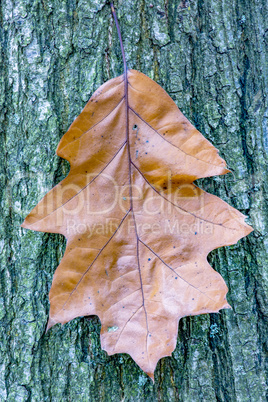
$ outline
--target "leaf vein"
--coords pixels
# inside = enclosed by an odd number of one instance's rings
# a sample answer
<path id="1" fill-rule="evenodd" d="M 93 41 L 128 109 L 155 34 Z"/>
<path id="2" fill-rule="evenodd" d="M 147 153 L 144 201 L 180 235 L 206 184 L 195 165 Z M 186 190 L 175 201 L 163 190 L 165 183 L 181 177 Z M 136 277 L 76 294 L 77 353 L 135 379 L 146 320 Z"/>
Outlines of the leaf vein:
<path id="1" fill-rule="evenodd" d="M 191 287 L 192 287 L 196 290 L 203 294 L 211 300 L 215 302 L 215 300 L 214 300 L 208 296 L 205 292 L 203 292 L 198 288 L 193 285 L 185 279 L 179 274 L 158 255 L 154 250 L 140 239 L 138 240 L 153 253 L 162 263 L 177 275 L 177 276 Z"/>
<path id="2" fill-rule="evenodd" d="M 185 213 L 186 213 L 194 217 L 195 218 L 205 222 L 210 223 L 214 225 L 220 226 L 225 228 L 229 230 L 238 230 L 234 228 L 229 228 L 223 224 L 221 223 L 217 223 L 197 216 L 193 213 L 190 212 L 176 204 L 172 202 L 172 201 L 165 197 L 157 190 L 155 188 L 148 180 L 138 167 L 136 166 L 132 160 L 131 161 L 132 165 L 133 165 L 147 183 L 158 195 L 174 206 L 174 207 L 179 209 Z"/>

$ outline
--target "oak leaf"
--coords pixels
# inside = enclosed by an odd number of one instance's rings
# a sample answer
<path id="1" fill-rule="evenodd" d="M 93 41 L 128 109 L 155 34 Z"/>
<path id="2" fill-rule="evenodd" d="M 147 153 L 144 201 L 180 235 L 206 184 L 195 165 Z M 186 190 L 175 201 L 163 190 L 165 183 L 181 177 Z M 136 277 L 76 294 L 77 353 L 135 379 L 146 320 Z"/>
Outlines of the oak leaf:
<path id="1" fill-rule="evenodd" d="M 49 192 L 26 218 L 22 226 L 33 230 L 63 234 L 68 241 L 63 259 L 55 272 L 49 296 L 50 304 L 48 328 L 57 323 L 65 323 L 78 316 L 97 315 L 101 321 L 101 346 L 109 355 L 127 352 L 152 379 L 157 362 L 162 356 L 170 356 L 176 345 L 178 322 L 181 317 L 218 311 L 229 306 L 226 300 L 227 288 L 222 278 L 207 262 L 207 254 L 215 248 L 233 244 L 253 230 L 245 222 L 242 214 L 215 196 L 207 193 L 195 186 L 192 182 L 199 178 L 227 173 L 226 164 L 212 144 L 203 137 L 183 115 L 172 100 L 160 86 L 140 72 L 129 70 L 125 74 L 107 82 L 97 90 L 59 143 L 56 154 L 70 162 L 70 171 L 67 177 Z"/>

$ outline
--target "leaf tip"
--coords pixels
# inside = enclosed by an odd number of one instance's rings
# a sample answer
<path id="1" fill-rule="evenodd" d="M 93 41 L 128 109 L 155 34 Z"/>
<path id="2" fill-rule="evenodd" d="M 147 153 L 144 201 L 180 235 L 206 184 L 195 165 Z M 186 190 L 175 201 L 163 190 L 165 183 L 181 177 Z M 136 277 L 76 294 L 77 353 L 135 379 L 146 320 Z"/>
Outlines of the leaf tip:
<path id="1" fill-rule="evenodd" d="M 153 372 L 146 372 L 146 373 L 150 378 L 152 380 L 153 384 L 155 383 L 154 374 Z"/>
<path id="2" fill-rule="evenodd" d="M 51 327 L 55 325 L 55 322 L 52 321 L 50 317 L 49 320 L 48 320 L 45 333 L 47 333 Z"/>
<path id="3" fill-rule="evenodd" d="M 248 232 L 247 235 L 254 231 L 254 228 L 251 226 L 247 224 L 248 227 L 247 228 Z"/>
<path id="4" fill-rule="evenodd" d="M 247 216 L 242 214 L 242 218 L 243 220 L 242 224 L 244 228 L 244 232 L 242 236 L 241 237 L 241 238 L 247 236 L 252 232 L 254 231 L 254 228 L 247 223 L 246 220 L 249 217 Z"/>

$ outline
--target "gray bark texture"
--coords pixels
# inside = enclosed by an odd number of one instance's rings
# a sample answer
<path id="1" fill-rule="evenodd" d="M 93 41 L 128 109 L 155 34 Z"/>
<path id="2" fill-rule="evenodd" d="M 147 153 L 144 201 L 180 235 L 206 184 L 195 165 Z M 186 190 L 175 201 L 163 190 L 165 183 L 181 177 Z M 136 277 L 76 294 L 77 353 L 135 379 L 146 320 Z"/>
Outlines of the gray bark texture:
<path id="1" fill-rule="evenodd" d="M 55 155 L 57 143 L 93 93 L 102 83 L 121 74 L 123 66 L 118 39 L 109 4 L 103 0 L 1 0 L 0 5 L 1 32 L 0 121 L 1 132 L 0 151 L 0 191 L 1 195 L 0 238 L 1 263 L 0 278 L 0 401 L 149 401 L 249 401 L 267 401 L 267 375 L 268 219 L 267 196 L 268 108 L 267 99 L 268 77 L 268 0 L 197 0 L 115 1 L 129 68 L 141 70 L 163 87 L 190 121 L 217 147 L 233 174 L 201 180 L 197 183 L 207 191 L 217 195 L 248 216 L 248 221 L 255 231 L 235 245 L 216 250 L 210 254 L 209 261 L 225 280 L 229 289 L 227 298 L 232 308 L 219 313 L 183 318 L 179 324 L 177 347 L 172 356 L 161 360 L 156 369 L 154 385 L 128 355 L 109 356 L 101 350 L 99 338 L 100 324 L 98 318 L 78 318 L 62 326 L 58 324 L 45 334 L 49 308 L 48 295 L 54 272 L 64 252 L 65 240 L 59 235 L 35 232 L 19 227 L 24 218 L 42 197 L 68 173 L 68 163 Z"/>

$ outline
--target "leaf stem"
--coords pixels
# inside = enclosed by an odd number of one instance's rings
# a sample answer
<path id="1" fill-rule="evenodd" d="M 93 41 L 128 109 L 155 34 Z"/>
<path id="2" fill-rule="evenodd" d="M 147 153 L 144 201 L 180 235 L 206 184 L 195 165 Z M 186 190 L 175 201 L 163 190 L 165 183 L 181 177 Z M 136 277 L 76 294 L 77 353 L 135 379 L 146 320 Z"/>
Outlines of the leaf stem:
<path id="1" fill-rule="evenodd" d="M 113 3 L 111 1 L 110 4 L 112 12 L 115 22 L 119 39 L 120 43 L 121 50 L 124 66 L 124 73 L 125 77 L 127 73 L 127 65 L 126 61 L 124 48 L 123 45 L 121 33 L 117 17 L 114 7 Z"/>

